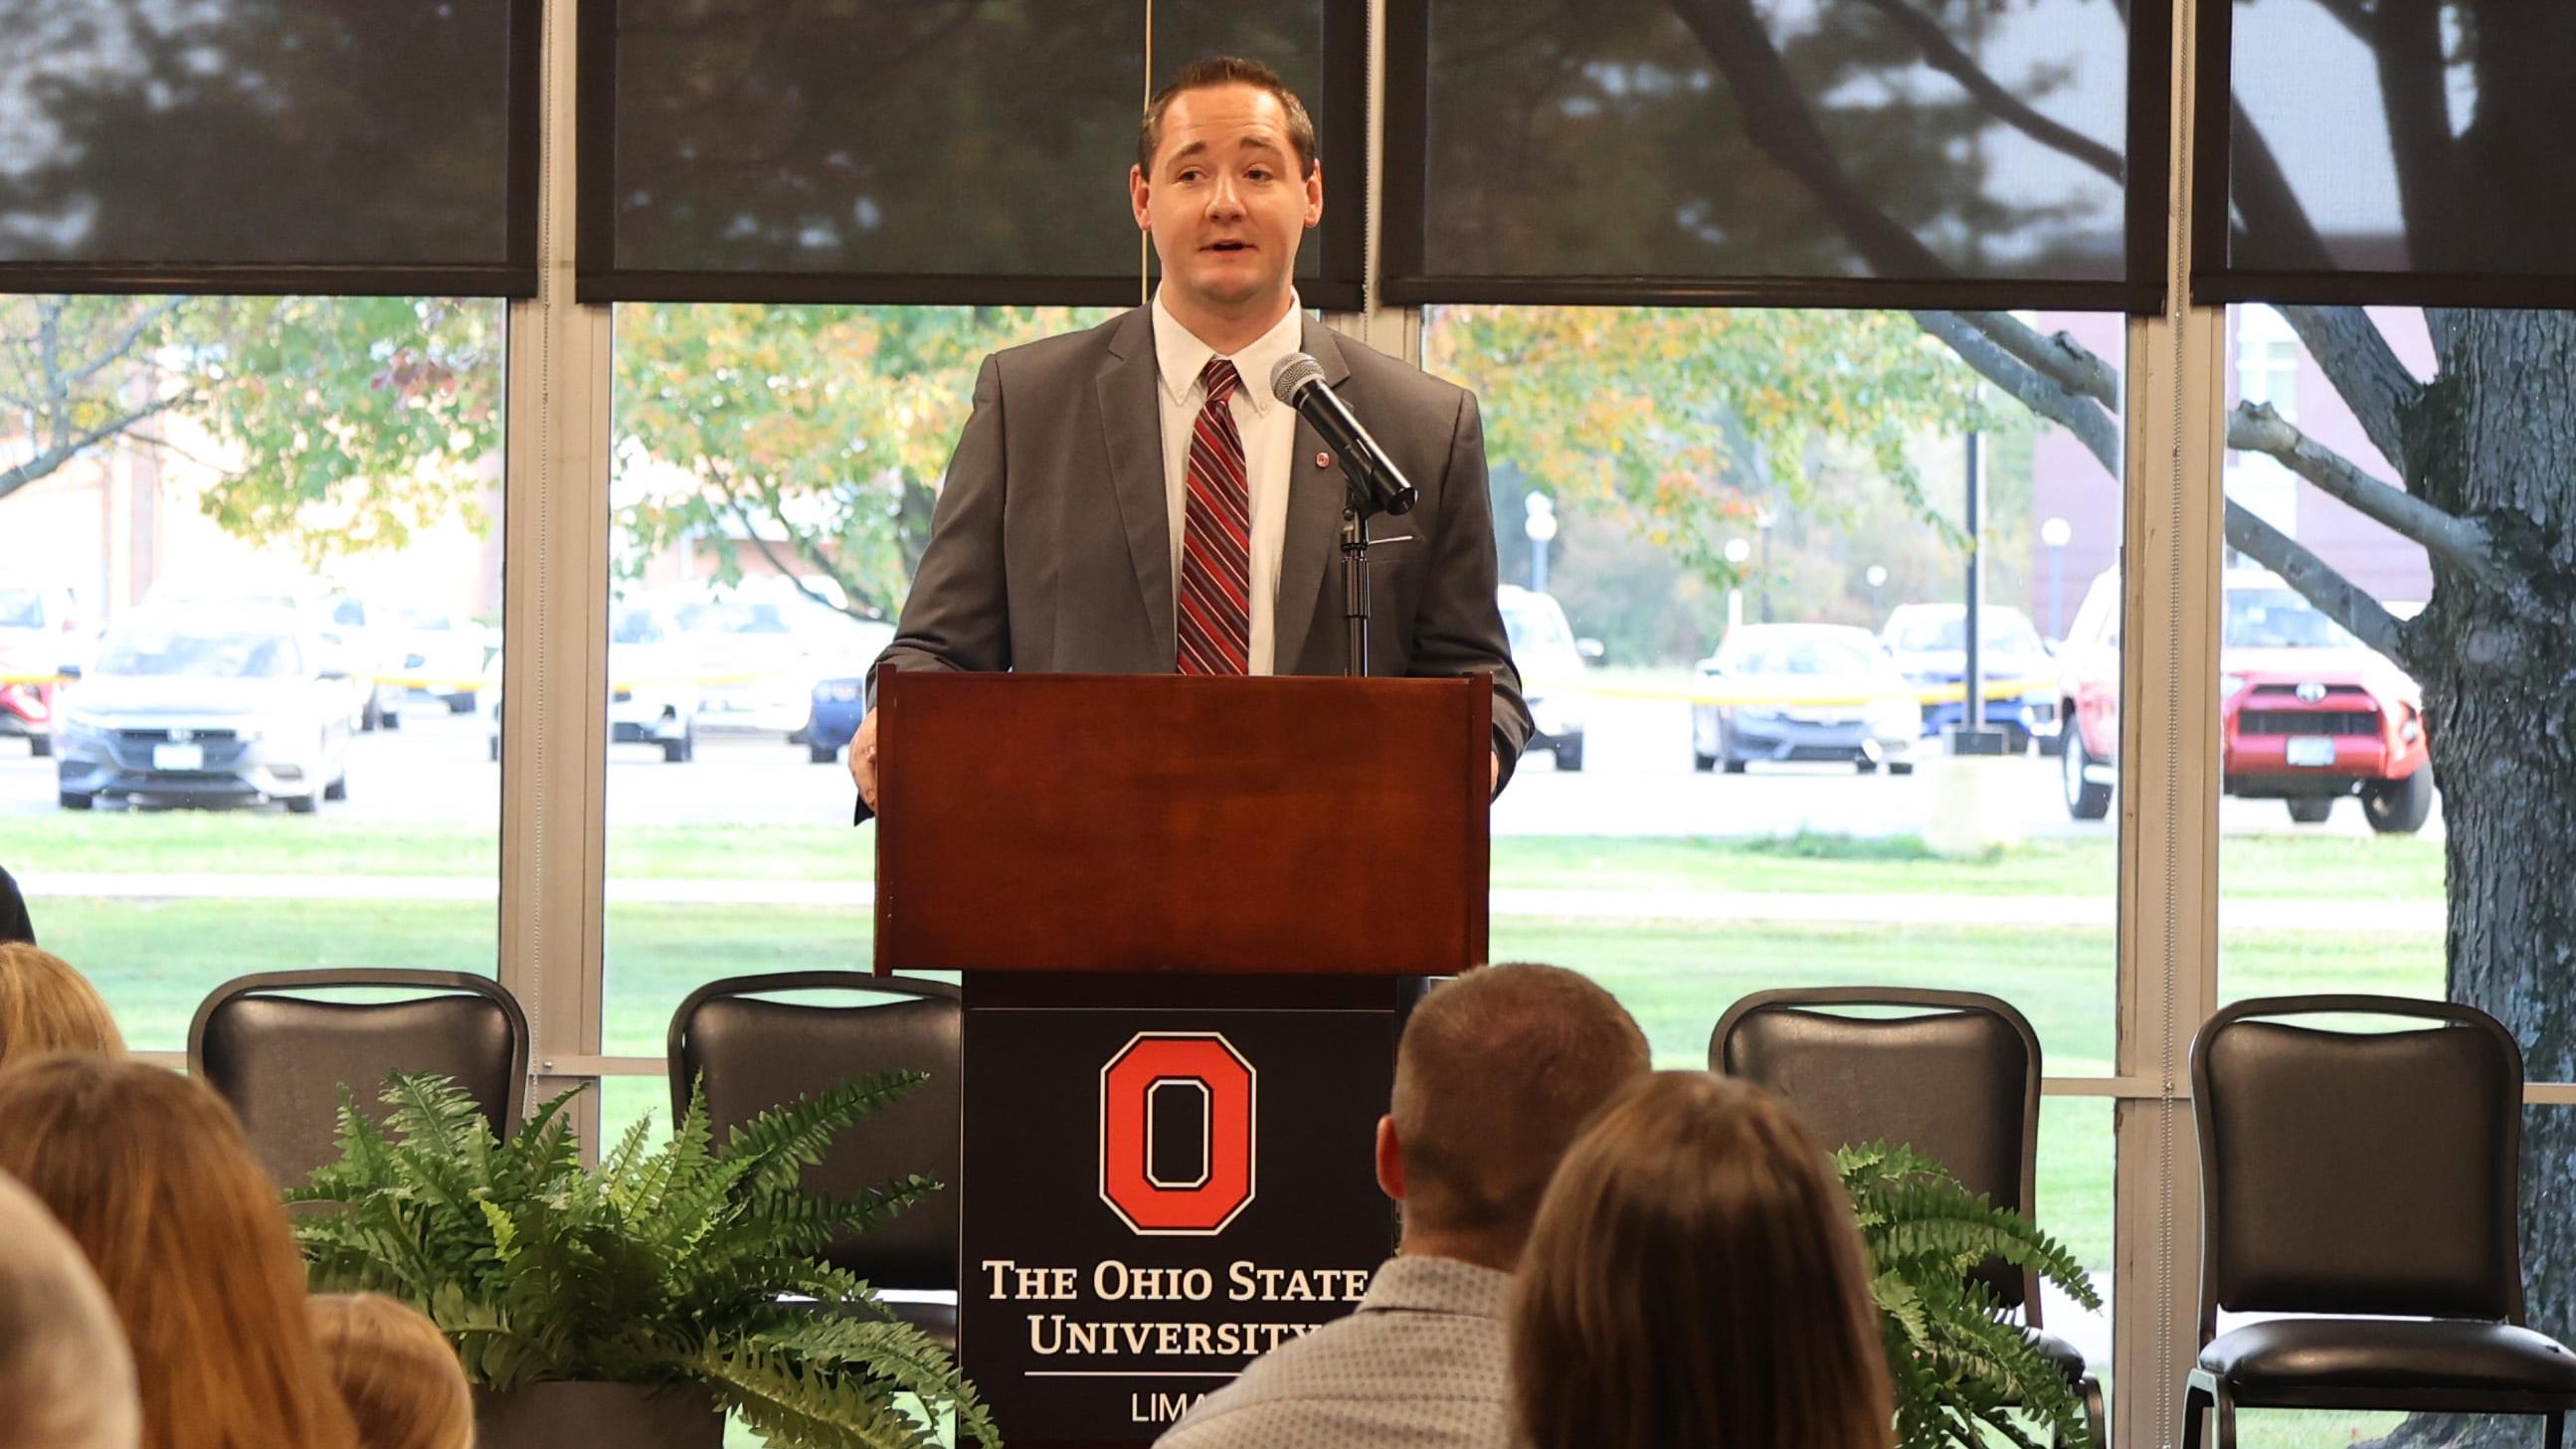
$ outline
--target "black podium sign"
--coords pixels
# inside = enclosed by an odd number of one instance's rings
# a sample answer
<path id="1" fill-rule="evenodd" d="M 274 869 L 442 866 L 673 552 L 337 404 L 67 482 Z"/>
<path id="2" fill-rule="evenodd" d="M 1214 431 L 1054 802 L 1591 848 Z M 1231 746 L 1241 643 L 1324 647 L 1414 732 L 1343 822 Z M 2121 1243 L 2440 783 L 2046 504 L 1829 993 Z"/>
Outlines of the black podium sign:
<path id="1" fill-rule="evenodd" d="M 965 1082 L 960 1305 L 960 1357 L 1011 1444 L 1149 1442 L 1196 1399 L 1226 1384 L 1257 1354 L 1352 1310 L 1392 1243 L 1393 1215 L 1373 1179 L 1372 1132 L 1388 1101 L 1396 1026 L 1395 1011 L 976 1007 L 971 990 L 964 1025 Z"/>

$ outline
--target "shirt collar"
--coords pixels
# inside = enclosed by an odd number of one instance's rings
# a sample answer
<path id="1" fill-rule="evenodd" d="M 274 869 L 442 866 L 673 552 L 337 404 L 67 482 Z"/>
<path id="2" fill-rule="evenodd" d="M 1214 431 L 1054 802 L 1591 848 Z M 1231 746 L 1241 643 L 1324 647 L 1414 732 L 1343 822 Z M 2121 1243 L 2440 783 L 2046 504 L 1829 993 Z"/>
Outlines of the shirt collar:
<path id="1" fill-rule="evenodd" d="M 1150 308 L 1158 368 L 1167 397 L 1175 406 L 1185 402 L 1215 351 L 1169 313 L 1162 302 L 1158 288 Z M 1290 308 L 1273 327 L 1231 357 L 1243 382 L 1236 394 L 1251 403 L 1256 415 L 1263 415 L 1278 402 L 1269 392 L 1269 374 L 1280 358 L 1298 350 L 1302 340 L 1303 304 L 1292 288 Z"/>
<path id="2" fill-rule="evenodd" d="M 1460 1260 L 1424 1255 L 1408 1255 L 1388 1259 L 1378 1270 L 1360 1305 L 1360 1311 L 1402 1311 L 1435 1312 L 1500 1320 L 1506 1316 L 1514 1283 L 1514 1275 Z"/>

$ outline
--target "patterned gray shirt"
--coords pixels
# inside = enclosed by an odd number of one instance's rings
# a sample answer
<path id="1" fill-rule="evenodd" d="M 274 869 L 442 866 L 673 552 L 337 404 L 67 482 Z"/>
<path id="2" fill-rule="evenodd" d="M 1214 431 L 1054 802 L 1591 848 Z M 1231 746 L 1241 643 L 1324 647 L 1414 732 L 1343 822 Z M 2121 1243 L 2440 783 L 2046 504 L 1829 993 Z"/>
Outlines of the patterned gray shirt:
<path id="1" fill-rule="evenodd" d="M 1158 1449 L 1505 1449 L 1511 1442 L 1505 1319 L 1513 1283 L 1512 1275 L 1459 1261 L 1428 1256 L 1395 1258 L 1382 1265 L 1356 1311 L 1257 1358 L 1232 1384 L 1197 1403 L 1156 1443 Z"/>

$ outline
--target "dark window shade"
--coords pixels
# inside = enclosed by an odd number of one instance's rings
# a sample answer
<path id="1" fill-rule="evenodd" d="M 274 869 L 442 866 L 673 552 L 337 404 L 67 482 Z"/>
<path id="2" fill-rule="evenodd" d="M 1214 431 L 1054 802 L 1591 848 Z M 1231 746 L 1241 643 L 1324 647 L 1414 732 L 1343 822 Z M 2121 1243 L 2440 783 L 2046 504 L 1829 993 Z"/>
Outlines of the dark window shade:
<path id="1" fill-rule="evenodd" d="M 1395 301 L 1690 302 L 1857 306 L 1992 305 L 2153 309 L 2162 301 L 2167 8 L 2156 0 L 1425 0 L 1390 10 L 1385 298 Z"/>
<path id="2" fill-rule="evenodd" d="M 2334 0 L 2241 0 L 2206 6 L 2201 17 L 2193 289 L 2197 301 L 2575 308 L 2576 152 L 2576 7 L 2553 0 Z"/>
<path id="3" fill-rule="evenodd" d="M 0 289 L 32 292 L 153 290 L 534 295 L 539 0 L 437 0 L 433 3 L 340 3 L 336 0 L 202 0 L 186 5 L 140 5 L 127 0 L 28 0 L 0 6 Z"/>
<path id="4" fill-rule="evenodd" d="M 1185 63 L 1218 55 L 1241 55 L 1272 65 L 1307 106 L 1319 132 L 1319 159 L 1326 181 L 1325 219 L 1300 250 L 1297 277 L 1302 300 L 1312 307 L 1354 309 L 1360 307 L 1364 250 L 1367 18 L 1364 0 L 1154 0 L 1152 66 L 1157 86 L 1169 80 Z"/>
<path id="5" fill-rule="evenodd" d="M 823 8 L 757 0 L 591 0 L 585 13 L 580 291 L 582 300 L 1113 305 L 1137 301 L 1146 251 L 1125 192 L 1148 75 L 1145 0 L 853 0 Z M 1365 69 L 1364 0 L 1155 0 L 1152 66 L 1159 80 L 1203 54 L 1242 53 L 1275 65 L 1312 108 L 1344 207 L 1301 252 L 1301 285 L 1313 305 L 1358 306 Z"/>

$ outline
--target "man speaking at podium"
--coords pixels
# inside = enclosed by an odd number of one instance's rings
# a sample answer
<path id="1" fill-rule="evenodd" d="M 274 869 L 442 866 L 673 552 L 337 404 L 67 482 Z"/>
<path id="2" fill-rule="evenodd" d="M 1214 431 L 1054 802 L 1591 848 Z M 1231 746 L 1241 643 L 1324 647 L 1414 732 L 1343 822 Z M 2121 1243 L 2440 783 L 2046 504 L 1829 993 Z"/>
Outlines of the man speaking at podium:
<path id="1" fill-rule="evenodd" d="M 1371 675 L 1493 676 L 1492 787 L 1498 791 L 1532 730 L 1496 602 L 1497 566 L 1479 412 L 1472 394 L 1307 320 L 1292 284 L 1299 242 L 1323 214 L 1314 129 L 1303 104 L 1267 66 L 1229 57 L 1192 64 L 1148 102 L 1129 182 L 1133 212 L 1162 265 L 1154 300 L 1096 328 L 998 352 L 984 362 L 897 633 L 879 664 L 970 671 L 1343 675 L 1347 656 L 1339 547 L 1345 480 L 1317 431 L 1270 391 L 1273 368 L 1296 352 L 1310 354 L 1330 387 L 1421 495 L 1416 508 L 1372 523 Z M 876 805 L 875 671 L 870 705 L 849 753 L 864 820 Z"/>

